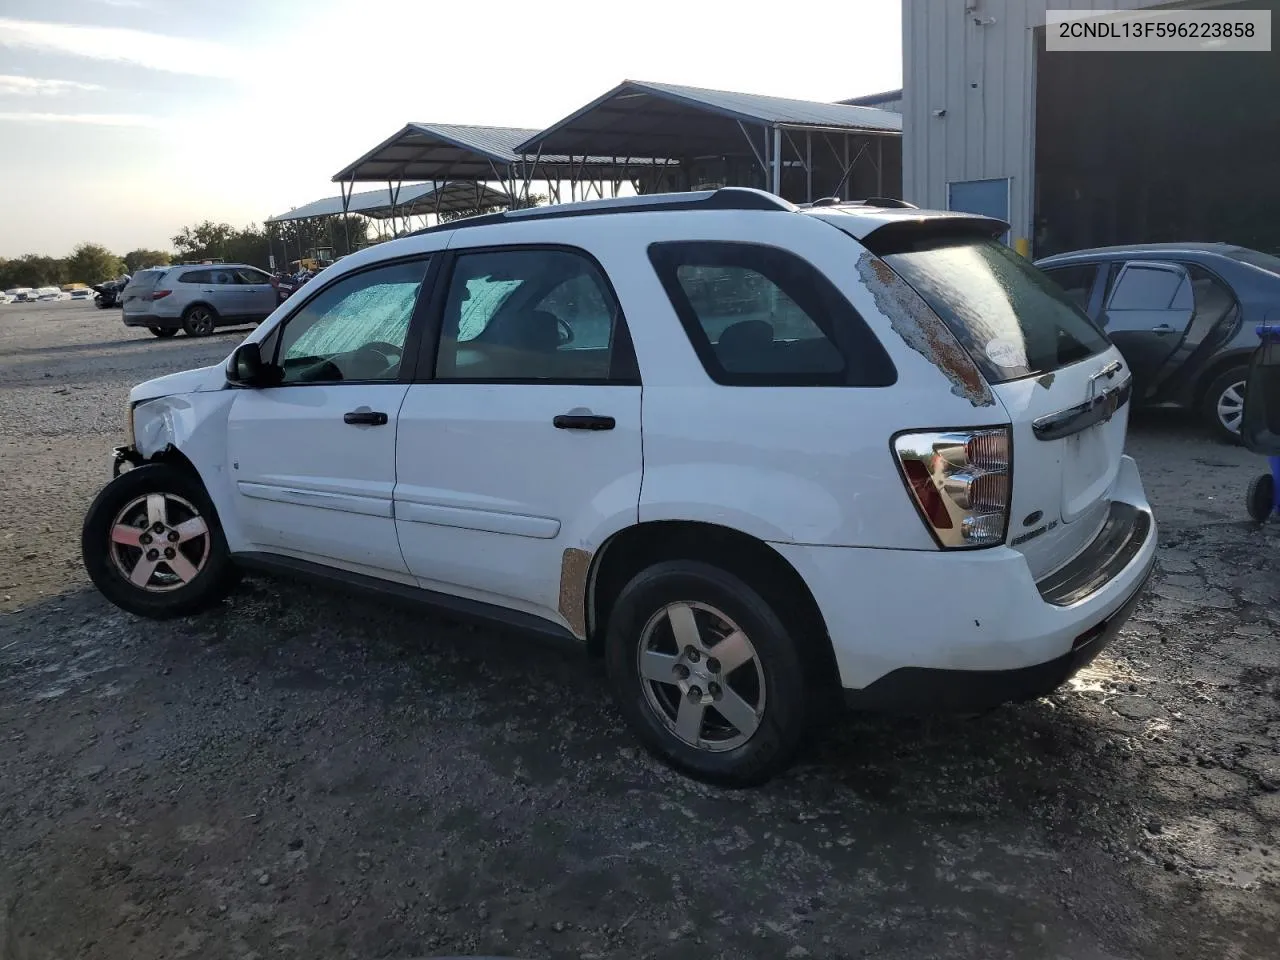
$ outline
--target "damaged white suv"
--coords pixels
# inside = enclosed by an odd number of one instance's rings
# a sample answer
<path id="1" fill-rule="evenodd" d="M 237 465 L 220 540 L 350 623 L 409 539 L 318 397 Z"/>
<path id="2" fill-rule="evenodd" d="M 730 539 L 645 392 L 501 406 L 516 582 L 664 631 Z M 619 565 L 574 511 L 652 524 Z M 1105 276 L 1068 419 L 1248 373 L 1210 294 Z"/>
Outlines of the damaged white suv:
<path id="1" fill-rule="evenodd" d="M 621 711 L 648 748 L 690 775 L 727 784 L 757 783 L 787 766 L 817 710 L 837 694 L 858 708 L 968 711 L 1048 693 L 1094 656 L 1129 614 L 1152 567 L 1157 531 L 1133 460 L 1123 455 L 1131 377 L 1121 355 L 1049 279 L 998 241 L 1007 224 L 964 214 L 920 211 L 898 202 L 796 206 L 760 191 L 729 189 L 540 208 L 455 222 L 351 255 L 281 306 L 221 365 L 160 378 L 134 388 L 129 404 L 130 445 L 117 451 L 117 477 L 98 495 L 83 525 L 83 559 L 96 586 L 119 607 L 152 618 L 192 613 L 223 598 L 240 568 L 306 575 L 574 640 L 605 658 Z"/>

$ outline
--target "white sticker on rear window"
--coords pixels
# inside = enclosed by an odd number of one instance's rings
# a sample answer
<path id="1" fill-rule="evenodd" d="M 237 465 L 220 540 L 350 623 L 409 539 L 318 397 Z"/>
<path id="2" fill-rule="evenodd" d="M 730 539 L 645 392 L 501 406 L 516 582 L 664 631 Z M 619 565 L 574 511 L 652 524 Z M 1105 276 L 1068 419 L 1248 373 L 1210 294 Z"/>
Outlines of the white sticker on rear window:
<path id="1" fill-rule="evenodd" d="M 1004 368 L 1015 368 L 1026 364 L 1025 352 L 1021 344 L 1011 339 L 1001 338 L 989 341 L 985 348 L 985 353 L 990 360 L 997 365 Z"/>

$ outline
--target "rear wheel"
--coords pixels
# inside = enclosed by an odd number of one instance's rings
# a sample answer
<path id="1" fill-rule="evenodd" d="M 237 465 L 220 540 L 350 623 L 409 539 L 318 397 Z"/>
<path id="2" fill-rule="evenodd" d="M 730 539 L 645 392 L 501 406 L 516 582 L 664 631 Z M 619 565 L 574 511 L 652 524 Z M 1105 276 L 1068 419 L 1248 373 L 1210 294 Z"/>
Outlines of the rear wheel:
<path id="1" fill-rule="evenodd" d="M 216 326 L 217 316 L 212 308 L 202 305 L 196 305 L 189 308 L 183 315 L 183 328 L 187 336 L 205 336 L 211 334 Z"/>
<path id="2" fill-rule="evenodd" d="M 703 562 L 675 561 L 657 564 L 641 572 L 622 589 L 611 613 L 606 635 L 606 666 L 620 709 L 632 730 L 651 753 L 696 779 L 728 786 L 747 786 L 760 783 L 783 771 L 794 758 L 807 727 L 807 701 L 801 657 L 782 620 L 756 590 L 732 574 Z"/>
<path id="3" fill-rule="evenodd" d="M 173 328 L 162 328 L 153 326 L 148 328 L 153 335 L 159 338 L 167 338 L 173 336 L 177 333 L 177 330 Z"/>
<path id="4" fill-rule="evenodd" d="M 1271 473 L 1258 475 L 1250 484 L 1247 493 L 1247 509 L 1251 518 L 1258 523 L 1265 523 L 1274 511 L 1275 482 Z"/>
<path id="5" fill-rule="evenodd" d="M 235 572 L 216 514 L 201 484 L 190 473 L 168 464 L 150 464 L 127 471 L 105 486 L 88 510 L 82 529 L 82 558 L 91 580 L 110 601 L 129 612 L 158 619 L 184 615 L 209 607 L 223 598 L 235 582 Z"/>
<path id="6" fill-rule="evenodd" d="M 1248 372 L 1247 365 L 1228 370 L 1217 377 L 1209 384 L 1202 401 L 1201 414 L 1207 424 L 1220 439 L 1239 444 L 1242 420 L 1245 388 Z"/>

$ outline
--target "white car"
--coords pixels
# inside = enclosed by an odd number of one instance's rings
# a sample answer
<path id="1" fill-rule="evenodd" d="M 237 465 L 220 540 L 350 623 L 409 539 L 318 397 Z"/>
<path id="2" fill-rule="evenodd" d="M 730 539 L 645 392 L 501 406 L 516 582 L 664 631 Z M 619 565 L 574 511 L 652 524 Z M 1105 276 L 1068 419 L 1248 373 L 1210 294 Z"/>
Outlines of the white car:
<path id="1" fill-rule="evenodd" d="M 144 382 L 129 397 L 130 444 L 117 450 L 117 477 L 97 497 L 83 524 L 83 560 L 98 589 L 123 609 L 154 618 L 192 613 L 222 600 L 240 568 L 303 575 L 569 639 L 604 657 L 621 712 L 649 749 L 689 775 L 727 784 L 755 784 L 786 767 L 822 706 L 837 694 L 858 708 L 969 711 L 1049 693 L 1096 655 L 1130 613 L 1152 569 L 1157 532 L 1136 466 L 1124 453 L 1131 374 L 1110 341 L 1041 272 L 997 241 L 1007 224 L 966 214 L 920 211 L 899 203 L 796 206 L 760 191 L 728 189 L 547 207 L 453 222 L 352 254 L 286 301 L 221 364 Z"/>
<path id="2" fill-rule="evenodd" d="M 34 291 L 35 296 L 32 298 L 44 302 L 55 301 L 69 298 L 69 296 L 57 287 L 49 286 L 38 288 Z"/>
<path id="3" fill-rule="evenodd" d="M 77 288 L 69 291 L 69 299 L 76 301 L 90 300 L 93 296 L 93 291 L 87 288 Z"/>

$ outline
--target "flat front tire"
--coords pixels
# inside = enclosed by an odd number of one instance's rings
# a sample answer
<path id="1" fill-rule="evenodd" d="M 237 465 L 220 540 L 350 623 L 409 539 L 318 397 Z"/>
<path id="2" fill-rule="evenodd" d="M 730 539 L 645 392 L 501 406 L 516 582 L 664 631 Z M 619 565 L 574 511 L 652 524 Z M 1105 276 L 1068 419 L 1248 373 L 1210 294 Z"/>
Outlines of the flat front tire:
<path id="1" fill-rule="evenodd" d="M 94 499 L 82 526 L 82 558 L 90 579 L 109 601 L 131 613 L 159 620 L 190 614 L 214 605 L 224 597 L 235 582 L 236 573 L 214 509 L 200 481 L 187 471 L 163 462 L 130 469 L 113 480 Z"/>
<path id="2" fill-rule="evenodd" d="M 782 619 L 755 589 L 733 574 L 701 561 L 670 561 L 648 567 L 625 585 L 613 606 L 606 634 L 606 668 L 621 711 L 632 731 L 652 753 L 675 768 L 699 780 L 735 788 L 760 784 L 787 768 L 799 749 L 808 725 L 805 673 L 799 650 Z"/>

